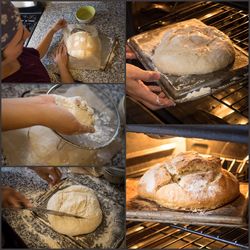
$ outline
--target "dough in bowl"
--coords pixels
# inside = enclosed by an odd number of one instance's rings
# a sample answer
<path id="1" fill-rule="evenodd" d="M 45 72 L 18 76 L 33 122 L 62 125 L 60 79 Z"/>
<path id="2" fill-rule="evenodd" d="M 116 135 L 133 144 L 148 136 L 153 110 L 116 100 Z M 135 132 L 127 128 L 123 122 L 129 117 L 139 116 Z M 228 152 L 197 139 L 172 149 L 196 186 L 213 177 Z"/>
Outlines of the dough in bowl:
<path id="1" fill-rule="evenodd" d="M 82 124 L 88 126 L 94 126 L 94 112 L 92 108 L 88 106 L 87 102 L 80 97 L 81 96 L 70 97 L 66 97 L 58 95 L 53 95 L 55 99 L 55 102 L 56 104 L 65 108 L 74 115 L 77 120 Z"/>
<path id="2" fill-rule="evenodd" d="M 66 41 L 66 45 L 68 52 L 68 54 L 73 57 L 80 59 L 85 59 L 90 58 L 94 55 L 98 54 L 100 49 L 100 46 L 98 40 L 91 36 L 88 32 L 82 31 L 71 34 Z"/>
<path id="3" fill-rule="evenodd" d="M 160 205 L 172 209 L 195 211 L 214 209 L 232 201 L 240 195 L 239 187 L 239 183 L 235 176 L 226 170 L 222 169 L 220 159 L 212 156 L 207 158 L 202 156 L 195 152 L 184 152 L 172 157 L 164 162 L 156 165 L 147 171 L 145 173 L 140 180 L 138 186 L 138 194 L 142 197 L 154 201 Z"/>
<path id="4" fill-rule="evenodd" d="M 225 68 L 234 61 L 235 55 L 235 51 L 233 45 L 228 36 L 214 27 L 208 26 L 196 19 L 191 19 L 186 21 L 180 22 L 170 26 L 164 35 L 160 43 L 155 49 L 152 59 L 154 64 L 160 72 L 179 76 L 193 74 L 197 75 L 210 73 Z"/>
<path id="5" fill-rule="evenodd" d="M 102 220 L 102 213 L 99 202 L 93 190 L 85 186 L 77 185 L 73 185 L 69 187 L 55 193 L 49 200 L 47 205 L 47 209 L 73 214 L 84 217 L 84 219 L 80 219 L 71 217 L 63 216 L 48 215 L 48 219 L 52 228 L 59 233 L 64 234 L 70 236 L 74 236 L 91 233 L 91 232 L 95 231 L 97 227 L 101 224 Z"/>

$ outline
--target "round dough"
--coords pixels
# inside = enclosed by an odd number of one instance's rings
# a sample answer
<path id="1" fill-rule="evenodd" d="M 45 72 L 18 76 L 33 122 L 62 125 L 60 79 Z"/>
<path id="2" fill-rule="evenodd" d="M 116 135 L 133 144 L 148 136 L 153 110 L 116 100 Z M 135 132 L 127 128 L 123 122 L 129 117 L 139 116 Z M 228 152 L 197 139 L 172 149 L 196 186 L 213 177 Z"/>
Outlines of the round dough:
<path id="1" fill-rule="evenodd" d="M 138 185 L 138 194 L 143 198 L 151 200 L 167 208 L 174 209 L 195 211 L 213 209 L 219 207 L 232 201 L 240 195 L 239 183 L 235 176 L 221 167 L 220 159 L 215 157 L 206 158 L 195 152 L 187 152 L 183 153 L 180 153 L 164 162 L 154 166 L 143 174 Z"/>
<path id="2" fill-rule="evenodd" d="M 71 34 L 66 41 L 66 45 L 68 52 L 69 55 L 76 58 L 81 59 L 89 58 L 93 56 L 99 49 L 98 43 L 95 39 L 95 38 L 91 36 L 88 32 L 87 32 L 82 31 Z"/>
<path id="3" fill-rule="evenodd" d="M 77 185 L 73 185 L 69 187 L 54 194 L 50 199 L 47 205 L 47 209 L 49 209 L 68 213 L 77 215 L 85 217 L 83 219 L 79 219 L 71 217 L 62 216 L 48 215 L 48 219 L 53 229 L 58 232 L 69 236 L 73 236 L 91 233 L 91 232 L 95 231 L 97 227 L 101 224 L 102 220 L 102 212 L 97 198 L 93 190 L 85 186 Z"/>
<path id="4" fill-rule="evenodd" d="M 235 53 L 233 45 L 228 36 L 214 27 L 208 26 L 196 19 L 192 19 L 190 20 L 171 25 L 164 35 L 161 42 L 155 50 L 152 60 L 160 72 L 170 74 L 177 75 L 204 74 L 213 72 L 224 68 L 233 62 L 235 57 Z"/>

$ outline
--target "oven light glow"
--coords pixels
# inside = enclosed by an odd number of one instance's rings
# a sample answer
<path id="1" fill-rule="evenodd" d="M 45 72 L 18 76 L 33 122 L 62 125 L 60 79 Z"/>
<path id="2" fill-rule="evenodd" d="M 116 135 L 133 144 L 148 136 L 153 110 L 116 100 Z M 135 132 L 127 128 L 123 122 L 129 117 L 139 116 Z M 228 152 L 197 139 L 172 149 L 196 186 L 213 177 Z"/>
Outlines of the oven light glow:
<path id="1" fill-rule="evenodd" d="M 126 158 L 129 159 L 139 157 L 143 155 L 148 155 L 152 154 L 166 151 L 171 150 L 176 148 L 176 143 L 167 143 L 169 144 L 164 144 L 159 146 L 153 147 L 148 149 L 140 150 L 133 152 L 127 153 Z"/>
<path id="2" fill-rule="evenodd" d="M 135 232 L 137 232 L 145 228 L 142 226 L 140 226 L 136 228 Z"/>
<path id="3" fill-rule="evenodd" d="M 138 246 L 136 245 L 129 247 L 132 249 L 138 249 Z"/>

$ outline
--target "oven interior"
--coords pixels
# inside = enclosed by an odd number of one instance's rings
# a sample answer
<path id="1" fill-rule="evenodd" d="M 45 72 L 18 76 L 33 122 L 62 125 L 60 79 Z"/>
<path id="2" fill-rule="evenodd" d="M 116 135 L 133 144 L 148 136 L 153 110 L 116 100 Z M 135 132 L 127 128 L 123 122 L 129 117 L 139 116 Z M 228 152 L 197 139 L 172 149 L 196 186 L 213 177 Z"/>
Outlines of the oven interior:
<path id="1" fill-rule="evenodd" d="M 127 146 L 127 165 L 126 178 L 139 178 L 148 169 L 154 164 L 159 162 L 164 161 L 165 157 L 179 152 L 188 151 L 196 151 L 202 154 L 209 155 L 213 155 L 221 158 L 222 166 L 236 176 L 240 182 L 248 183 L 248 166 L 249 162 L 248 155 L 248 148 L 247 144 L 207 139 L 170 136 L 164 136 L 156 134 L 150 134 L 127 132 L 126 140 Z M 207 249 L 216 248 L 220 249 L 225 248 L 248 248 L 248 232 L 247 228 L 243 228 L 216 226 L 177 224 L 151 222 L 127 220 L 127 247 L 132 249 L 141 248 L 176 248 L 180 249 L 185 248 L 200 248 Z"/>
<path id="2" fill-rule="evenodd" d="M 180 21 L 196 18 L 208 25 L 214 26 L 229 36 L 233 43 L 241 49 L 244 54 L 248 55 L 248 25 L 249 21 L 247 3 L 236 4 L 238 2 L 231 2 L 230 5 L 225 2 L 198 1 L 196 2 L 133 2 L 128 4 L 127 17 L 129 20 L 127 25 L 129 25 L 127 33 L 128 37 L 142 32 Z M 129 123 L 175 123 L 207 123 L 216 124 L 220 123 L 227 124 L 248 124 L 248 73 L 238 77 L 235 84 L 228 88 L 201 99 L 176 105 L 173 109 L 165 109 L 157 111 L 150 111 L 141 104 L 128 97 L 127 102 L 128 111 L 126 116 Z M 139 116 L 143 111 L 144 117 Z M 133 64 L 138 63 L 134 60 Z M 142 67 L 142 65 L 138 64 L 136 65 Z"/>

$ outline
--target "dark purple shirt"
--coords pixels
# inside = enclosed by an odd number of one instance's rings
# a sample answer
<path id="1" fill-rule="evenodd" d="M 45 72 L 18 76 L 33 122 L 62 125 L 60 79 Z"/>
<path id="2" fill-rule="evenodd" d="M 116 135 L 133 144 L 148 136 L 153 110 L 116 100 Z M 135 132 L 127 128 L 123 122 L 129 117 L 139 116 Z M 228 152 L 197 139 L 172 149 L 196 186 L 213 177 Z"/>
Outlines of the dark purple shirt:
<path id="1" fill-rule="evenodd" d="M 41 62 L 39 53 L 36 49 L 32 48 L 23 48 L 23 50 L 22 54 L 18 57 L 18 61 L 19 61 L 21 66 L 19 70 L 11 75 L 3 79 L 2 82 L 13 83 L 50 83 L 51 81 L 50 79 L 47 71 Z"/>

